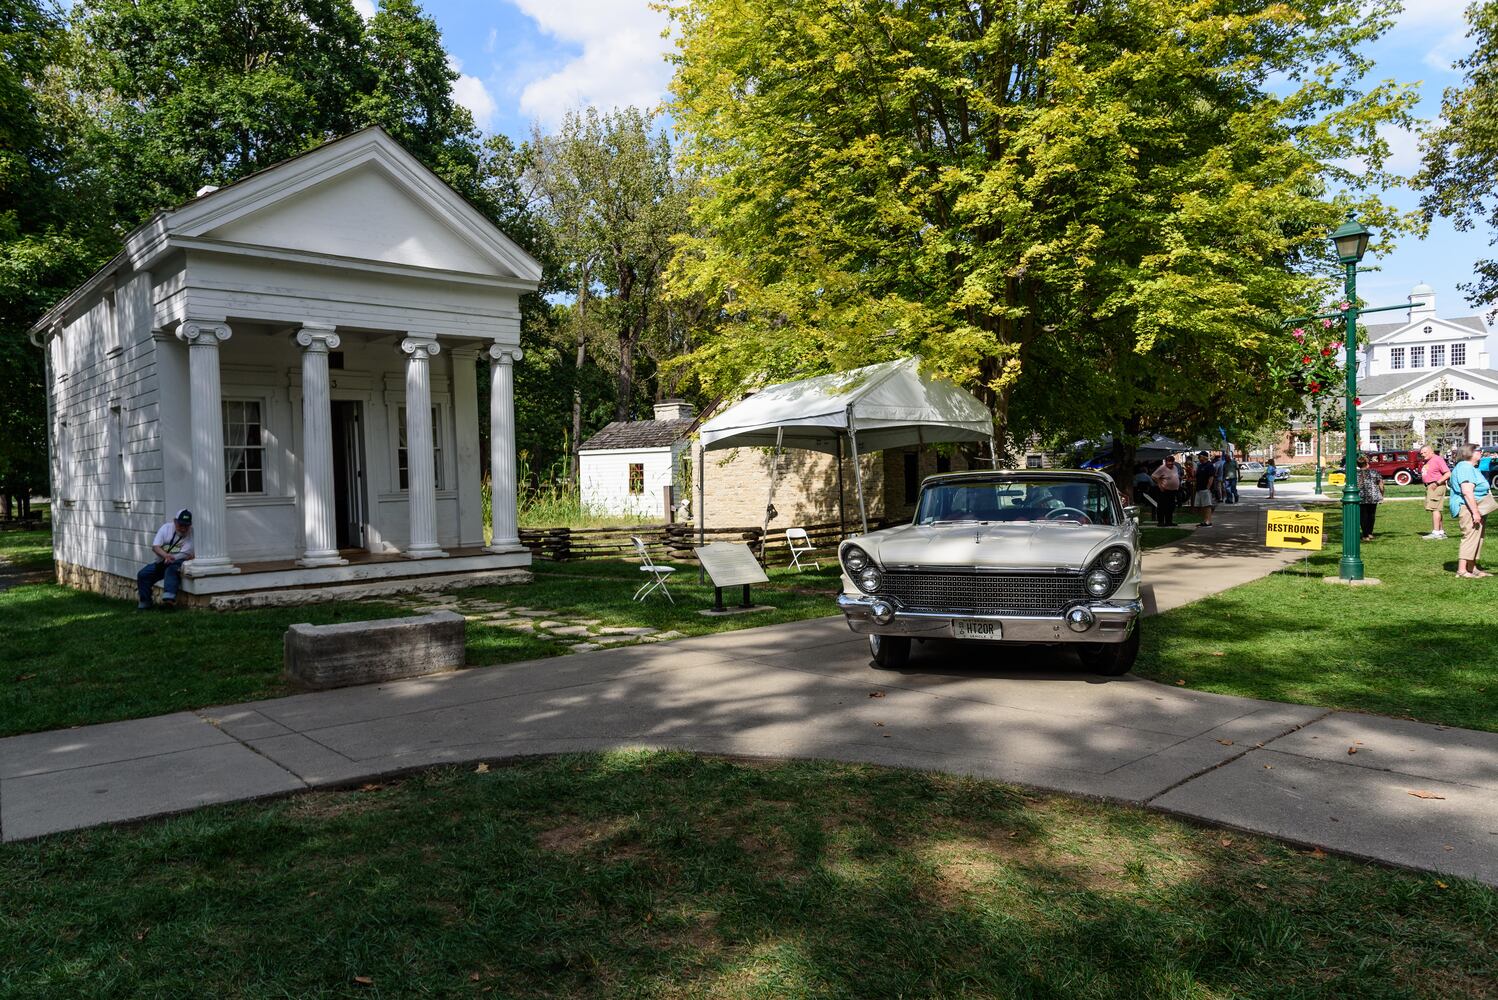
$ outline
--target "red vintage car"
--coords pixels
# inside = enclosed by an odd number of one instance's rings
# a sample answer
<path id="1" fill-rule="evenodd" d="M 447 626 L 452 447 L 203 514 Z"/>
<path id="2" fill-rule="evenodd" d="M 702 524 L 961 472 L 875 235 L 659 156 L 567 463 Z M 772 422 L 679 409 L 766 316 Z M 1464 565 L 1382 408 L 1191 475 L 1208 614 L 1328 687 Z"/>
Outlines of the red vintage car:
<path id="1" fill-rule="evenodd" d="M 1401 486 L 1419 481 L 1422 462 L 1418 451 L 1411 450 L 1406 452 L 1364 452 L 1368 459 L 1370 468 L 1389 480 Z"/>

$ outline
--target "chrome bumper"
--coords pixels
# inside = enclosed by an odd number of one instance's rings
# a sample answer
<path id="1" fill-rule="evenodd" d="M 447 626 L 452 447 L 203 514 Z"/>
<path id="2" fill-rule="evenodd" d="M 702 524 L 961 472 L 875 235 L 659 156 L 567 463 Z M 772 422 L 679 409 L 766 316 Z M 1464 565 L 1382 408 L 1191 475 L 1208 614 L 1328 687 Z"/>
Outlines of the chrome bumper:
<path id="1" fill-rule="evenodd" d="M 909 611 L 897 608 L 888 622 L 875 621 L 873 605 L 877 598 L 846 594 L 838 595 L 837 603 L 854 633 L 933 638 L 952 638 L 953 624 L 957 620 L 996 623 L 1002 626 L 1002 641 L 1022 643 L 1113 643 L 1125 641 L 1131 634 L 1142 611 L 1142 601 L 1124 600 L 1082 602 L 1067 609 L 1084 608 L 1092 620 L 1085 630 L 1077 630 L 1070 626 L 1065 615 L 972 615 Z"/>

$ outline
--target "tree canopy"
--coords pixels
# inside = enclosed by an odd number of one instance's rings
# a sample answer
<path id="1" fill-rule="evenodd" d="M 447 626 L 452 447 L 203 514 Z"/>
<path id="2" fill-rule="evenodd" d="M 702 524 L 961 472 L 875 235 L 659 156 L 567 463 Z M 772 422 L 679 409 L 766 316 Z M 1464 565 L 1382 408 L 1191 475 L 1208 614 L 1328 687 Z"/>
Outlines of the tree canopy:
<path id="1" fill-rule="evenodd" d="M 1316 304 L 1336 271 L 1324 238 L 1350 204 L 1387 228 L 1392 214 L 1362 191 L 1384 180 L 1378 125 L 1406 120 L 1412 94 L 1393 83 L 1359 89 L 1367 64 L 1357 49 L 1388 27 L 1392 4 L 1334 0 L 1127 0 L 912 0 L 908 2 L 799 0 L 771 6 L 701 0 L 675 11 L 680 40 L 673 91 L 688 158 L 709 185 L 670 277 L 674 294 L 706 296 L 718 304 L 712 334 L 688 362 L 715 391 L 920 352 L 932 367 L 981 392 L 1010 431 L 1104 432 L 1143 422 L 1159 430 L 1199 431 L 1225 420 L 1250 422 L 1288 401 L 1265 387 L 1270 361 L 1292 349 L 1280 321 Z M 1354 173 L 1338 163 L 1361 157 L 1372 169 Z"/>
<path id="2" fill-rule="evenodd" d="M 1480 221 L 1498 229 L 1498 2 L 1487 0 L 1469 5 L 1466 14 L 1473 50 L 1455 65 L 1464 71 L 1463 84 L 1444 91 L 1441 121 L 1426 133 L 1423 167 L 1415 182 L 1424 189 L 1420 208 L 1427 222 L 1439 215 L 1450 217 L 1458 230 L 1469 230 Z M 1498 300 L 1498 260 L 1488 259 L 1475 262 L 1475 281 L 1461 286 L 1473 305 L 1486 305 Z"/>

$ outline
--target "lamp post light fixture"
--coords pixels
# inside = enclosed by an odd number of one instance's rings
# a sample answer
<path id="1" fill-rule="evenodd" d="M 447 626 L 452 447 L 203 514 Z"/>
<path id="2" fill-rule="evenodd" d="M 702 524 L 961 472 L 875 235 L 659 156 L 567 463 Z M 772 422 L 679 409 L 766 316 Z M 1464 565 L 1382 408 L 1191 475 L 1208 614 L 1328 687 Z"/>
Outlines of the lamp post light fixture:
<path id="1" fill-rule="evenodd" d="M 1360 494 L 1357 482 L 1356 465 L 1359 448 L 1356 379 L 1356 354 L 1358 310 L 1356 292 L 1357 266 L 1366 252 L 1371 233 L 1357 221 L 1353 212 L 1349 211 L 1344 223 L 1331 234 L 1330 238 L 1345 269 L 1345 346 L 1346 406 L 1344 487 L 1342 495 L 1342 553 L 1339 570 L 1339 577 L 1346 582 L 1364 579 L 1364 567 L 1360 551 L 1361 529 L 1359 512 Z"/>

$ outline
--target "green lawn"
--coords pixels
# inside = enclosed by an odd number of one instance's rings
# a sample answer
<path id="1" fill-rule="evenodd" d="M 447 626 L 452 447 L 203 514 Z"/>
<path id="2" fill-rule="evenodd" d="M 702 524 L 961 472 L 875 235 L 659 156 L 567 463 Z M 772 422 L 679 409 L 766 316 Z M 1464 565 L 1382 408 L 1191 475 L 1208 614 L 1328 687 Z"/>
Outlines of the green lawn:
<path id="1" fill-rule="evenodd" d="M 1379 587 L 1351 588 L 1324 584 L 1321 577 L 1337 575 L 1340 556 L 1340 511 L 1324 506 L 1330 531 L 1325 550 L 1294 567 L 1147 621 L 1137 675 L 1222 693 L 1370 712 L 1498 732 L 1498 633 L 1498 577 L 1470 581 L 1454 577 L 1457 539 L 1425 542 L 1417 536 L 1429 528 L 1429 516 L 1417 502 L 1381 505 L 1374 540 L 1362 546 L 1367 575 L 1384 581 Z"/>
<path id="2" fill-rule="evenodd" d="M 28 572 L 52 569 L 51 531 L 43 529 L 26 531 L 10 530 L 0 531 L 0 574 L 11 572 Z"/>
<path id="3" fill-rule="evenodd" d="M 0 736 L 138 717 L 281 695 L 291 691 L 282 679 L 282 638 L 289 625 L 300 622 L 320 624 L 412 614 L 411 609 L 392 603 L 350 602 L 238 612 L 181 611 L 138 613 L 131 601 L 114 600 L 49 584 L 32 584 L 0 591 Z M 772 567 L 772 584 L 755 588 L 756 600 L 774 607 L 773 611 L 721 618 L 705 618 L 696 612 L 712 603 L 711 588 L 696 583 L 695 569 L 681 568 L 671 586 L 677 602 L 673 606 L 657 593 L 642 605 L 630 599 L 642 576 L 632 563 L 538 563 L 533 585 L 472 589 L 464 594 L 602 620 L 604 625 L 647 626 L 694 635 L 825 615 L 835 610 L 830 599 L 838 589 L 838 574 L 829 562 L 821 572 L 793 573 Z M 566 647 L 559 641 L 474 622 L 467 632 L 467 662 L 472 665 L 502 664 L 562 654 Z M 737 604 L 737 592 L 725 596 Z"/>
<path id="4" fill-rule="evenodd" d="M 667 752 L 565 757 L 491 769 L 443 769 L 363 788 L 202 810 L 176 818 L 0 846 L 0 996 L 230 996 L 247 998 L 365 996 L 868 998 L 922 997 L 1143 998 L 1453 998 L 1489 996 L 1498 976 L 1498 893 L 1470 882 L 1379 868 L 1133 810 L 941 775 L 826 763 L 745 763 Z"/>

